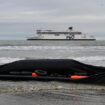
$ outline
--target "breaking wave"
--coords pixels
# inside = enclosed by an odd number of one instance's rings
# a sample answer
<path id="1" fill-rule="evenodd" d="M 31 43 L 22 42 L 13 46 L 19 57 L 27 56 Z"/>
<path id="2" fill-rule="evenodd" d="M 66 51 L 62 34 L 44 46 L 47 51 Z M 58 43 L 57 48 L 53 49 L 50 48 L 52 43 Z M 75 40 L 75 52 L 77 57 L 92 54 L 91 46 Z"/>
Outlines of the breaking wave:
<path id="1" fill-rule="evenodd" d="M 5 57 L 1 57 L 0 60 L 0 64 L 4 64 L 16 61 L 26 59 L 24 58 L 17 58 Z"/>
<path id="2" fill-rule="evenodd" d="M 75 60 L 84 61 L 105 61 L 105 56 L 89 56 L 87 57 L 80 57 L 74 58 Z"/>
<path id="3" fill-rule="evenodd" d="M 97 50 L 101 50 L 99 49 L 103 50 L 101 49 L 105 50 L 105 46 L 72 46 L 74 47 L 70 46 L 0 46 L 0 50 L 45 50 L 49 49 L 54 50 L 83 50 L 81 49 L 85 50 L 83 49 L 87 50 L 85 49 L 90 49 L 93 50 L 91 49 L 95 50 L 93 49 Z"/>

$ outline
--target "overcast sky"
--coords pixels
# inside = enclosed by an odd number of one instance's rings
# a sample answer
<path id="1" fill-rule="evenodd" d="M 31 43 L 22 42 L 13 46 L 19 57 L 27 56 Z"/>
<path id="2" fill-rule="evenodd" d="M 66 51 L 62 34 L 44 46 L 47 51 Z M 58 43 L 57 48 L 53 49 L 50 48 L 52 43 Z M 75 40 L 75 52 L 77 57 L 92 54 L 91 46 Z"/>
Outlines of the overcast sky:
<path id="1" fill-rule="evenodd" d="M 105 40 L 105 0 L 0 0 L 0 38 L 3 39 L 8 39 L 6 38 L 13 39 L 24 39 L 27 37 L 34 36 L 35 34 L 35 30 L 38 29 L 47 29 L 66 30 L 69 26 L 73 26 L 75 31 L 82 31 L 82 32 L 87 34 L 91 34 L 97 37 L 98 38 L 102 38 L 103 36 Z"/>

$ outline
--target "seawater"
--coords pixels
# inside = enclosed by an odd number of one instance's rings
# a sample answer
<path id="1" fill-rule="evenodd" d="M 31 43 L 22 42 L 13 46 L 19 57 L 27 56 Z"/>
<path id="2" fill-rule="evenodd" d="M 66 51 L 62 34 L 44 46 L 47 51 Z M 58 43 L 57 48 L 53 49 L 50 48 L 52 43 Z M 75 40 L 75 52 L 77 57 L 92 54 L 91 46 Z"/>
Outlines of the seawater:
<path id="1" fill-rule="evenodd" d="M 0 63 L 1 65 L 7 63 L 19 60 L 26 59 L 74 59 L 81 62 L 89 64 L 101 66 L 105 66 L 105 41 L 36 41 L 18 40 L 1 40 L 0 43 Z"/>

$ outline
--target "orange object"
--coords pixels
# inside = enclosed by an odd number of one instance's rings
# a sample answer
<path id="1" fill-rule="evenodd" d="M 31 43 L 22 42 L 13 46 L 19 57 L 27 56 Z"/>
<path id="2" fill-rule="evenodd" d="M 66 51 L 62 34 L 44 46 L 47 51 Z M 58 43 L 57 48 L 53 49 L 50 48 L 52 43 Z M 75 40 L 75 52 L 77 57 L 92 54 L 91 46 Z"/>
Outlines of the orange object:
<path id="1" fill-rule="evenodd" d="M 39 76 L 35 73 L 32 73 L 32 76 L 37 77 Z"/>
<path id="2" fill-rule="evenodd" d="M 84 78 L 89 76 L 83 76 L 73 75 L 72 77 L 71 75 L 71 79 L 79 79 Z"/>

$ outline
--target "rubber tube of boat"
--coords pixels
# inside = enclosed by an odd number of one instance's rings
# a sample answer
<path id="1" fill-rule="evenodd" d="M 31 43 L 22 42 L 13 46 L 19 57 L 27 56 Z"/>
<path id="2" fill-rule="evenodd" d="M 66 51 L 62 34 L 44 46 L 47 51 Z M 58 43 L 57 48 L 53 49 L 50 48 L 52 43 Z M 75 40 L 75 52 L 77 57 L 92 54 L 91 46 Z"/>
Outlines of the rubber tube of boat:
<path id="1" fill-rule="evenodd" d="M 87 76 L 82 76 L 74 75 L 69 78 L 74 79 L 79 79 L 89 77 Z"/>
<path id="2" fill-rule="evenodd" d="M 33 78 L 34 77 L 38 77 L 40 75 L 35 74 L 37 73 L 32 73 Z"/>

